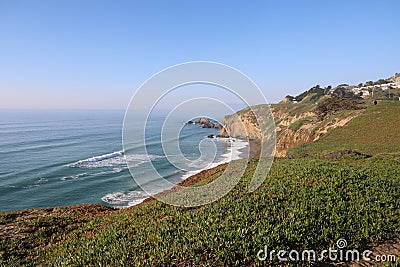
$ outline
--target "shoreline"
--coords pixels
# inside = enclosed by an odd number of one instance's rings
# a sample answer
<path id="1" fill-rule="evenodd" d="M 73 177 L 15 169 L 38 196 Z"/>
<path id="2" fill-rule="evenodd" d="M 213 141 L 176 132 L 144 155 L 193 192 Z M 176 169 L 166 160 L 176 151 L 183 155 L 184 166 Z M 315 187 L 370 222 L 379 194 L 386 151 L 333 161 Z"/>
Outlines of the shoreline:
<path id="1" fill-rule="evenodd" d="M 253 140 L 245 140 L 238 138 L 233 138 L 216 137 L 212 138 L 221 142 L 231 143 L 231 147 L 227 147 L 227 152 L 220 155 L 221 159 L 220 161 L 212 163 L 205 168 L 193 171 L 189 171 L 185 173 L 181 176 L 180 181 L 170 188 L 162 190 L 155 194 L 161 194 L 166 192 L 172 189 L 177 185 L 186 185 L 187 181 L 190 185 L 195 183 L 188 182 L 192 179 L 196 180 L 196 176 L 202 172 L 211 170 L 219 166 L 230 162 L 234 160 L 249 158 L 255 155 L 254 153 L 256 144 Z M 130 208 L 141 204 L 153 198 L 150 194 L 145 197 L 136 199 L 132 201 L 126 206 L 117 206 L 111 207 L 118 210 Z M 147 194 L 143 191 L 127 191 L 133 195 L 138 194 Z M 108 207 L 110 207 L 106 204 L 101 204 Z"/>
<path id="2" fill-rule="evenodd" d="M 156 194 L 159 194 L 170 190 L 177 185 L 182 185 L 186 186 L 195 184 L 198 179 L 198 175 L 204 176 L 200 174 L 205 171 L 209 171 L 234 160 L 243 159 L 252 157 L 257 154 L 255 153 L 257 144 L 256 140 L 247 140 L 236 138 L 226 138 L 214 137 L 214 140 L 230 142 L 235 145 L 233 145 L 227 148 L 227 152 L 220 155 L 220 160 L 211 164 L 205 168 L 194 171 L 190 171 L 182 175 L 179 182 L 177 182 L 173 187 L 161 191 Z M 94 206 L 103 207 L 113 210 L 122 210 L 133 207 L 145 202 L 149 201 L 154 198 L 148 194 L 145 198 L 139 194 L 147 194 L 143 191 L 129 191 L 127 192 L 120 192 L 122 198 L 130 198 L 139 197 L 135 200 L 130 200 L 129 204 L 125 206 L 114 206 L 102 199 L 108 195 L 101 197 L 102 202 L 98 203 L 86 203 L 70 205 L 63 205 L 43 207 L 34 207 L 26 209 L 19 209 L 7 211 L 1 211 L 0 214 L 4 214 L 16 212 L 23 212 L 35 210 L 50 210 L 62 208 L 90 207 Z M 110 194 L 116 194 L 116 192 Z"/>

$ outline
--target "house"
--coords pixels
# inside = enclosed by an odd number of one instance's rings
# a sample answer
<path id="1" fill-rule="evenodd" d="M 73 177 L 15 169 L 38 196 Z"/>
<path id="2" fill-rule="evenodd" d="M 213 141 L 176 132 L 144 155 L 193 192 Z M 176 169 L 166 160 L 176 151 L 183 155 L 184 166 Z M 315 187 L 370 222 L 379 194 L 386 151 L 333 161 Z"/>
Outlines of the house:
<path id="1" fill-rule="evenodd" d="M 397 89 L 400 88 L 400 83 L 394 82 L 390 83 L 383 84 L 381 88 L 383 89 L 381 90 L 385 90 L 389 89 L 389 87 L 393 89 Z"/>
<path id="2" fill-rule="evenodd" d="M 371 92 L 367 90 L 363 90 L 362 93 L 363 93 L 362 96 L 364 99 L 369 98 L 373 96 L 373 92 Z"/>
<path id="3" fill-rule="evenodd" d="M 352 89 L 352 91 L 355 95 L 359 95 L 360 91 L 361 93 L 361 88 L 356 87 Z"/>

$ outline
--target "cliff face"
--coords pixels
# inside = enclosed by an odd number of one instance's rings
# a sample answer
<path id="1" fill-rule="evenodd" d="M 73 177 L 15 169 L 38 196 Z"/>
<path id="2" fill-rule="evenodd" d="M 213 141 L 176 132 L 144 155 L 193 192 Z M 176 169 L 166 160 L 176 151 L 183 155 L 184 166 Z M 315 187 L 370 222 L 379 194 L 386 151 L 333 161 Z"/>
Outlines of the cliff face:
<path id="1" fill-rule="evenodd" d="M 221 123 L 223 126 L 220 131 L 219 135 L 222 137 L 230 137 L 228 136 L 239 138 L 244 138 L 248 137 L 250 139 L 261 139 L 261 133 L 253 113 L 251 111 L 247 111 L 236 116 L 230 115 L 232 116 L 226 116 L 222 119 Z"/>
<path id="2" fill-rule="evenodd" d="M 276 129 L 276 145 L 275 156 L 280 157 L 286 157 L 288 149 L 292 148 L 298 145 L 312 142 L 317 140 L 331 129 L 344 126 L 352 119 L 361 114 L 361 110 L 357 110 L 348 114 L 341 114 L 327 118 L 318 122 L 315 112 L 316 105 L 304 104 L 277 104 L 269 107 L 274 117 Z M 241 138 L 247 137 L 250 139 L 261 139 L 261 134 L 257 122 L 250 108 L 237 112 L 237 116 L 225 116 L 221 122 L 222 126 L 220 132 L 220 136 L 225 137 L 229 136 Z M 267 106 L 256 106 L 258 112 L 263 112 L 262 108 L 267 109 Z"/>

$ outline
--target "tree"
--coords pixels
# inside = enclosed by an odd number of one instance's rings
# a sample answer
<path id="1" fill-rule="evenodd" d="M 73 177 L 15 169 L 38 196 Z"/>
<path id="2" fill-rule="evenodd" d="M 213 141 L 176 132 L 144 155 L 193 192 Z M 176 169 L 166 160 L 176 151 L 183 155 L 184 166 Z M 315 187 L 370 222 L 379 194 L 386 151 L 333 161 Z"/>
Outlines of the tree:
<path id="1" fill-rule="evenodd" d="M 331 114 L 335 114 L 342 111 L 347 110 L 353 110 L 358 109 L 358 104 L 357 100 L 350 99 L 350 98 L 337 97 L 333 97 L 324 100 L 318 104 L 315 110 L 315 113 L 318 120 L 321 121 Z"/>
<path id="2" fill-rule="evenodd" d="M 382 79 L 380 79 L 373 84 L 375 85 L 386 84 L 387 83 L 386 80 Z"/>
<path id="3" fill-rule="evenodd" d="M 329 93 L 329 92 L 332 88 L 331 84 L 330 86 L 329 84 L 328 86 L 324 88 L 324 93 L 325 95 Z"/>

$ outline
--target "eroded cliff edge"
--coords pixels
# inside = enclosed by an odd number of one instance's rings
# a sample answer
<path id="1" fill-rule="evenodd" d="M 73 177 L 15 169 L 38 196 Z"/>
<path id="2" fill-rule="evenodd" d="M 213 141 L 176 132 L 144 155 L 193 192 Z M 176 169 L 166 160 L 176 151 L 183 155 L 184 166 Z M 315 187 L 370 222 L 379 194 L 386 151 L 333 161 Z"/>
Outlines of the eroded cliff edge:
<path id="1" fill-rule="evenodd" d="M 352 119 L 360 115 L 363 110 L 361 106 L 364 102 L 360 101 L 350 100 L 338 97 L 326 99 L 318 103 L 301 103 L 297 104 L 289 103 L 285 103 L 270 105 L 261 105 L 244 109 L 233 115 L 229 115 L 224 117 L 221 122 L 222 125 L 219 136 L 224 137 L 248 138 L 258 140 L 261 138 L 261 132 L 257 120 L 254 115 L 253 111 L 258 114 L 269 114 L 270 109 L 274 118 L 276 130 L 276 146 L 275 157 L 284 157 L 288 155 L 288 149 L 292 148 L 300 144 L 306 144 L 317 140 L 334 128 L 346 126 Z"/>

